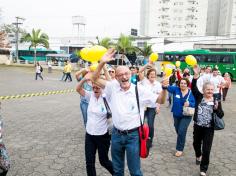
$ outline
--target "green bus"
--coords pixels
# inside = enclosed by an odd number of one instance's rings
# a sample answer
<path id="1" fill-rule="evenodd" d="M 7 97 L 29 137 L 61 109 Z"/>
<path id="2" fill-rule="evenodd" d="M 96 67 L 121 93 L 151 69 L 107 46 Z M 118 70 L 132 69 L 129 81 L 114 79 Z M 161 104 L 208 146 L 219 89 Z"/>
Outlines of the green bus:
<path id="1" fill-rule="evenodd" d="M 197 60 L 198 65 L 201 67 L 211 66 L 213 68 L 217 66 L 222 75 L 227 72 L 230 74 L 232 80 L 236 80 L 236 52 L 218 52 L 207 50 L 186 50 L 184 51 L 172 51 L 164 52 L 162 57 L 158 60 L 163 62 L 161 63 L 171 63 L 175 64 L 176 61 L 181 61 L 181 65 L 180 68 L 182 69 L 187 67 L 186 63 L 185 62 L 185 57 L 188 55 L 193 55 Z"/>
<path id="2" fill-rule="evenodd" d="M 19 59 L 23 61 L 34 62 L 34 51 L 33 49 L 27 50 L 29 49 L 21 50 L 22 49 L 18 50 L 18 55 Z M 56 54 L 59 52 L 54 50 L 40 49 L 35 50 L 37 51 L 36 54 L 36 60 L 39 61 L 46 61 L 46 55 L 49 54 Z"/>

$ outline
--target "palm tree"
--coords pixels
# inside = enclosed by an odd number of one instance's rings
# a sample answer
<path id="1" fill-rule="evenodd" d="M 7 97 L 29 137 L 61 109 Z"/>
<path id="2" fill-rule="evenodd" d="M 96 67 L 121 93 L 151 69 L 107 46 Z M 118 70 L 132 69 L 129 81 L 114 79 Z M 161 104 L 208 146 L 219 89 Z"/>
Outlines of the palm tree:
<path id="1" fill-rule="evenodd" d="M 21 40 L 19 41 L 22 42 L 29 42 L 31 43 L 29 47 L 29 51 L 32 46 L 34 49 L 34 64 L 36 64 L 36 52 L 37 52 L 36 50 L 38 46 L 42 46 L 46 48 L 49 48 L 49 41 L 48 43 L 49 38 L 47 34 L 43 33 L 42 34 L 40 29 L 35 30 L 35 29 L 32 30 L 32 34 L 28 33 L 22 36 Z"/>
<path id="2" fill-rule="evenodd" d="M 114 46 L 114 44 L 111 40 L 111 38 L 107 37 L 101 39 L 103 40 L 99 40 L 99 38 L 100 37 L 96 36 L 97 43 L 96 43 L 89 41 L 90 44 L 95 45 L 100 45 L 108 49 L 109 48 L 113 46 Z"/>
<path id="3" fill-rule="evenodd" d="M 136 51 L 136 47 L 133 46 L 132 42 L 134 39 L 130 36 L 126 36 L 123 34 L 121 34 L 119 38 L 117 43 L 116 44 L 116 50 L 123 55 L 121 56 L 122 62 L 122 66 L 123 64 L 123 60 L 125 55 L 127 54 L 131 54 Z"/>
<path id="4" fill-rule="evenodd" d="M 147 59 L 149 55 L 153 52 L 152 49 L 152 45 L 148 45 L 146 41 L 144 44 L 144 47 L 142 48 L 136 47 L 138 52 L 138 54 L 142 55 L 143 57 L 144 55 L 144 59 Z"/>

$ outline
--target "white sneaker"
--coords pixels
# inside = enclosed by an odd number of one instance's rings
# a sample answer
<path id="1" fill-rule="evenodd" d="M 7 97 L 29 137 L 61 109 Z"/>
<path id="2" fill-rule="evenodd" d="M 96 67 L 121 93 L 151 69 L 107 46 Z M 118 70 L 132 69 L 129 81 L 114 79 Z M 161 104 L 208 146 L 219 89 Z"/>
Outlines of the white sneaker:
<path id="1" fill-rule="evenodd" d="M 200 172 L 200 176 L 206 176 L 206 173 L 204 172 Z"/>

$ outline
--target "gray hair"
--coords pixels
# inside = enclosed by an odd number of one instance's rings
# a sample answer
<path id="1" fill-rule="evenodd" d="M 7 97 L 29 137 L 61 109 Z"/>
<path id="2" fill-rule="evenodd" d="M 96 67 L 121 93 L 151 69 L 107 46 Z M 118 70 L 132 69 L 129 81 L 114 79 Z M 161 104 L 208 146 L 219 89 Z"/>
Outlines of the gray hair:
<path id="1" fill-rule="evenodd" d="M 204 93 L 204 90 L 210 85 L 214 87 L 215 89 L 214 83 L 210 81 L 205 81 L 207 82 L 204 82 L 202 89 Z"/>

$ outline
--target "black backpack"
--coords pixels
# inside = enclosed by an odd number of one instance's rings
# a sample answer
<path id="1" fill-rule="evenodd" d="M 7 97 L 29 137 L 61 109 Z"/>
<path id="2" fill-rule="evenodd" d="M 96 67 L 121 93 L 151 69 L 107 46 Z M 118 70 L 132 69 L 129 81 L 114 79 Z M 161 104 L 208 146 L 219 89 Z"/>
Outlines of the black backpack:
<path id="1" fill-rule="evenodd" d="M 43 72 L 43 68 L 44 67 L 40 66 L 40 72 Z"/>

